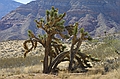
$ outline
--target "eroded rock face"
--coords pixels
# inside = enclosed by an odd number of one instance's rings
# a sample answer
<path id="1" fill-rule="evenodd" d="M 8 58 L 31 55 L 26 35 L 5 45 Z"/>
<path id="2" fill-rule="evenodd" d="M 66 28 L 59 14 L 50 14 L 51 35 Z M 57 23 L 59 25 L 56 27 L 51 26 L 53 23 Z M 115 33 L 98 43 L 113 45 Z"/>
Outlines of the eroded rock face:
<path id="1" fill-rule="evenodd" d="M 6 14 L 10 12 L 10 11 L 15 9 L 21 5 L 22 5 L 22 3 L 16 2 L 13 0 L 0 0 L 0 19 Z"/>
<path id="2" fill-rule="evenodd" d="M 35 27 L 36 25 L 34 21 L 36 19 L 45 18 L 45 10 L 51 8 L 51 6 L 55 6 L 55 8 L 58 8 L 60 13 L 66 12 L 67 14 L 64 19 L 66 20 L 65 26 L 66 25 L 72 24 L 77 21 L 79 22 L 79 27 L 84 27 L 90 34 L 95 36 L 102 35 L 103 35 L 106 30 L 108 33 L 112 33 L 116 32 L 120 30 L 120 14 L 119 16 L 120 10 L 120 1 L 118 0 L 35 0 L 37 1 L 33 1 L 25 5 L 23 5 L 16 9 L 11 12 L 5 16 L 0 20 L 0 40 L 17 39 L 27 39 L 27 30 L 34 30 L 32 31 L 36 34 L 40 33 L 43 34 L 44 32 L 40 29 L 38 29 Z"/>

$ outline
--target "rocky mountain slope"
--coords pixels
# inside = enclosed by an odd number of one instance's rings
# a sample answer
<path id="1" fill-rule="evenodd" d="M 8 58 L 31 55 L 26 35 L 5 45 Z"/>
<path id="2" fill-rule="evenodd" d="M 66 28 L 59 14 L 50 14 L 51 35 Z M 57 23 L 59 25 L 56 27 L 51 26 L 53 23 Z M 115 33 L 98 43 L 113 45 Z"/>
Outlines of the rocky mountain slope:
<path id="1" fill-rule="evenodd" d="M 23 5 L 12 11 L 1 19 L 0 22 L 0 40 L 17 39 L 27 39 L 27 30 L 29 30 L 29 29 L 34 31 L 34 33 L 42 33 L 44 32 L 39 29 L 38 29 L 35 27 L 36 25 L 34 21 L 35 19 L 39 19 L 43 17 L 45 18 L 45 10 L 51 8 L 51 6 L 54 6 L 59 9 L 60 13 L 66 12 L 67 14 L 64 19 L 66 20 L 65 26 L 66 25 L 72 24 L 77 21 L 79 22 L 79 27 L 84 27 L 90 34 L 94 36 L 98 36 L 103 35 L 106 30 L 107 33 L 111 33 L 118 32 L 120 29 L 120 0 L 35 0 L 37 1 L 33 1 L 25 5 Z"/>
<path id="2" fill-rule="evenodd" d="M 22 3 L 16 2 L 12 0 L 0 0 L 0 19 L 12 10 L 13 10 L 20 6 L 21 4 L 22 6 Z"/>

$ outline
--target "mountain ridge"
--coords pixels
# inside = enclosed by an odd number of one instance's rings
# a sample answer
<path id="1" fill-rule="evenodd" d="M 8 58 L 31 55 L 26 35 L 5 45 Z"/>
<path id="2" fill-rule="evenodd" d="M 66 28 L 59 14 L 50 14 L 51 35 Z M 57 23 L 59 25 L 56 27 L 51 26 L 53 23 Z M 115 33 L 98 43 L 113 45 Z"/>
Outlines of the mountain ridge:
<path id="1" fill-rule="evenodd" d="M 36 34 L 40 33 L 43 34 L 44 32 L 40 30 L 42 29 L 37 29 L 36 25 L 34 21 L 36 19 L 45 18 L 45 10 L 50 9 L 52 5 L 59 9 L 59 13 L 67 12 L 65 13 L 67 14 L 65 17 L 66 22 L 65 25 L 73 24 L 74 22 L 78 22 L 80 28 L 83 27 L 93 36 L 98 36 L 103 35 L 106 30 L 109 33 L 114 33 L 119 31 L 120 29 L 120 14 L 119 16 L 120 10 L 120 1 L 118 0 L 113 0 L 115 1 L 109 0 L 91 0 L 93 1 L 85 0 L 69 0 L 71 1 L 65 0 L 35 0 L 37 1 L 33 1 L 25 5 L 23 5 L 12 11 L 1 19 L 0 22 L 0 40 L 18 39 L 27 39 L 27 30 L 31 30 Z"/>
<path id="2" fill-rule="evenodd" d="M 17 2 L 13 0 L 0 0 L 0 13 L 1 11 L 0 15 L 0 19 L 4 16 L 6 16 L 4 15 L 15 9 L 21 5 L 23 4 L 18 2 Z"/>

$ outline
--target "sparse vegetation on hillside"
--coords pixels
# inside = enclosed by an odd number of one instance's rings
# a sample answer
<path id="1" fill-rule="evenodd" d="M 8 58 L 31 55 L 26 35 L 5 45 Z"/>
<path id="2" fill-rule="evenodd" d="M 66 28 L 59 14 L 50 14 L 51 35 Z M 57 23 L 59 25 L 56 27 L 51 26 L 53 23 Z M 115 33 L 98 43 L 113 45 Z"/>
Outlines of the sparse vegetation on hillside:
<path id="1" fill-rule="evenodd" d="M 104 37 L 102 37 L 98 39 L 94 39 L 93 42 L 89 43 L 92 45 L 93 45 L 94 49 L 91 49 L 83 51 L 85 53 L 91 54 L 92 55 L 96 57 L 99 57 L 101 59 L 101 63 L 99 65 L 103 67 L 105 72 L 108 72 L 112 70 L 117 70 L 120 66 L 120 60 L 119 56 L 120 58 L 119 54 L 120 48 L 119 49 L 120 43 L 120 39 L 116 37 L 115 33 L 114 35 L 107 35 Z"/>
<path id="2" fill-rule="evenodd" d="M 115 52 L 117 51 L 115 50 L 120 51 L 120 47 L 119 49 L 120 43 L 119 44 L 120 40 L 120 39 L 116 37 L 114 36 L 116 35 L 106 35 L 108 36 L 98 38 L 93 40 L 87 44 L 91 44 L 91 47 L 93 47 L 93 49 L 89 49 L 84 51 L 86 53 L 92 54 L 93 55 L 97 57 L 101 57 L 99 58 L 104 59 L 106 57 L 110 57 L 114 56 L 112 57 L 117 56 L 119 55 Z"/>

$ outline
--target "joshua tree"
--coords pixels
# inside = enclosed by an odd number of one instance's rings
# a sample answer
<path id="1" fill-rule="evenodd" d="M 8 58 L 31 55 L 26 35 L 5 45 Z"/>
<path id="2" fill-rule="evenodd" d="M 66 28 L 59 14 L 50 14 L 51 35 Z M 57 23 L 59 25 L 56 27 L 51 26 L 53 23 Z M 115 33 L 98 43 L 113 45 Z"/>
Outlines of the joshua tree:
<path id="1" fill-rule="evenodd" d="M 24 44 L 24 49 L 26 50 L 24 54 L 24 57 L 26 57 L 26 54 L 31 51 L 37 47 L 37 43 L 43 44 L 42 45 L 45 49 L 43 65 L 43 73 L 47 73 L 54 72 L 54 71 L 57 67 L 57 65 L 61 62 L 66 61 L 70 61 L 68 70 L 71 71 L 77 68 L 74 67 L 80 67 L 85 68 L 85 64 L 87 68 L 88 67 L 91 67 L 90 64 L 87 63 L 89 58 L 90 59 L 96 61 L 100 61 L 97 59 L 93 58 L 89 55 L 87 55 L 83 53 L 80 52 L 79 48 L 84 40 L 90 40 L 92 39 L 87 32 L 85 32 L 83 28 L 79 29 L 78 28 L 78 23 L 73 24 L 75 25 L 64 26 L 64 22 L 65 22 L 63 19 L 66 14 L 67 13 L 59 14 L 58 9 L 56 9 L 53 7 L 52 6 L 51 10 L 47 10 L 46 13 L 46 19 L 40 19 L 40 21 L 36 20 L 35 21 L 37 25 L 37 27 L 45 31 L 45 35 L 43 35 L 35 36 L 33 32 L 29 30 L 28 33 L 30 39 L 26 40 L 23 44 Z M 68 38 L 72 38 L 71 42 L 72 41 L 70 50 L 66 50 L 65 51 L 66 47 L 62 42 L 61 39 L 70 39 Z M 29 48 L 28 48 L 27 43 L 31 43 L 33 45 Z M 69 33 L 67 35 L 63 34 L 63 30 L 64 32 L 65 30 Z M 62 38 L 57 38 L 56 35 L 60 35 L 61 37 Z M 50 62 L 47 61 L 51 60 L 50 61 Z M 75 61 L 76 60 L 78 61 Z"/>

